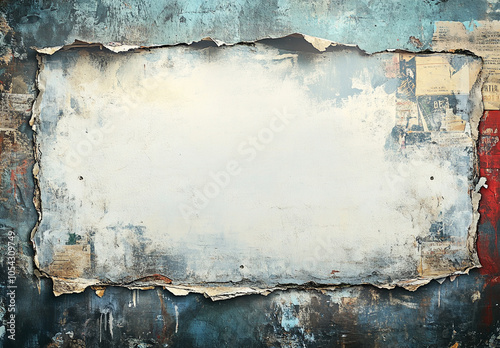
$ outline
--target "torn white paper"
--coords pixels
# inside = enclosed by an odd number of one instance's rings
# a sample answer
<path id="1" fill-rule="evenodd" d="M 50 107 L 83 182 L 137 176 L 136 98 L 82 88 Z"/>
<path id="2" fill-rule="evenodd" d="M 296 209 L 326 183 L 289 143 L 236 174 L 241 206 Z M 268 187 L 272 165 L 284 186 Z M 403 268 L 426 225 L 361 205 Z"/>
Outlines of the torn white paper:
<path id="1" fill-rule="evenodd" d="M 36 263 L 40 270 L 54 279 L 55 293 L 82 291 L 86 286 L 113 284 L 136 287 L 160 284 L 183 290 L 222 294 L 263 293 L 275 287 L 320 284 L 327 286 L 370 283 L 382 287 L 404 286 L 413 289 L 435 278 L 461 273 L 479 265 L 473 245 L 477 208 L 472 200 L 475 172 L 475 129 L 480 111 L 476 80 L 482 63 L 473 57 L 447 54 L 427 56 L 386 53 L 366 57 L 351 47 L 321 54 L 285 50 L 265 43 L 198 49 L 184 45 L 116 54 L 82 49 L 62 51 L 41 58 L 35 125 L 38 150 L 41 221 L 33 237 L 36 248 Z M 449 89 L 432 83 L 431 77 L 455 68 L 459 78 Z"/>

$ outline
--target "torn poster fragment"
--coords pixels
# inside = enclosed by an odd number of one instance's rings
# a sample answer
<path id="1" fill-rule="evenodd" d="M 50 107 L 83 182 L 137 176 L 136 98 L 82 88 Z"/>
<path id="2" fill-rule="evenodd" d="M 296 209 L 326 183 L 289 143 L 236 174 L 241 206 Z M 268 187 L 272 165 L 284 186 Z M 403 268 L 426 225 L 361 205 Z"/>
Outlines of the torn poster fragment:
<path id="1" fill-rule="evenodd" d="M 119 285 L 134 288 L 163 285 L 175 293 L 200 292 L 222 298 L 295 286 L 332 287 L 343 284 L 368 284 L 390 288 L 401 285 L 411 290 L 434 279 L 463 273 L 479 265 L 474 245 L 478 198 L 475 194 L 477 123 L 481 114 L 480 59 L 468 55 L 383 53 L 368 56 L 351 47 L 325 47 L 324 54 L 284 49 L 278 40 L 226 47 L 180 46 L 138 50 L 117 54 L 95 49 L 73 49 L 40 56 L 39 89 L 33 120 L 37 145 L 40 222 L 32 237 L 36 250 L 35 262 L 40 271 L 53 279 L 55 294 L 83 291 L 88 286 Z"/>
<path id="2" fill-rule="evenodd" d="M 484 61 L 483 70 L 485 77 L 485 82 L 482 89 L 484 108 L 486 110 L 500 110 L 500 41 L 499 37 L 500 27 L 500 21 L 473 21 L 464 23 L 458 22 L 439 21 L 435 23 L 435 29 L 433 37 L 433 49 L 437 51 L 445 51 L 468 50 L 481 57 Z"/>

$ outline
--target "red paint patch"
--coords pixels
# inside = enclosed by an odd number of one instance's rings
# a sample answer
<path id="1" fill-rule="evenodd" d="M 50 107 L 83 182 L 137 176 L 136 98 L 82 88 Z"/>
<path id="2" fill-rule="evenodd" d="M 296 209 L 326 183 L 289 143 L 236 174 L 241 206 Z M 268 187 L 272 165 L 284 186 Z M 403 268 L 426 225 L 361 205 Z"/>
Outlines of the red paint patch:
<path id="1" fill-rule="evenodd" d="M 482 197 L 480 202 L 479 211 L 481 215 L 479 223 L 477 243 L 477 249 L 479 258 L 483 268 L 480 269 L 480 273 L 486 276 L 483 293 L 484 305 L 482 312 L 482 321 L 484 325 L 491 326 L 494 320 L 493 315 L 493 306 L 497 301 L 498 295 L 496 290 L 500 281 L 500 258 L 497 227 L 500 217 L 500 204 L 499 200 L 500 194 L 500 111 L 489 111 L 484 114 L 479 126 L 479 134 L 478 148 L 480 175 L 486 178 L 488 187 L 481 190 Z"/>
<path id="2" fill-rule="evenodd" d="M 479 225 L 488 224 L 493 228 L 495 233 L 485 234 L 483 229 L 479 229 L 477 244 L 478 254 L 483 268 L 480 270 L 481 274 L 492 276 L 500 275 L 500 257 L 497 245 L 498 245 L 497 224 L 500 218 L 500 206 L 499 202 L 500 192 L 500 143 L 499 139 L 500 133 L 500 111 L 485 112 L 479 126 L 479 134 L 478 151 L 479 157 L 480 175 L 487 178 L 487 182 L 488 188 L 483 188 L 481 191 L 482 196 L 479 209 L 481 215 Z"/>

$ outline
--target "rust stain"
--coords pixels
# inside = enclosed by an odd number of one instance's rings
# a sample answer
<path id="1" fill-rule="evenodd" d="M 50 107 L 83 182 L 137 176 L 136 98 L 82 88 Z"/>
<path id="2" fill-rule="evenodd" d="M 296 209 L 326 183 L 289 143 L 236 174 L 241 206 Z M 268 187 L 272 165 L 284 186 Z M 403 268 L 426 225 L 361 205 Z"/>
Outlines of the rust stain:
<path id="1" fill-rule="evenodd" d="M 4 54 L 0 56 L 0 63 L 4 65 L 7 65 L 12 61 L 13 57 L 13 53 L 11 48 L 6 48 L 5 52 Z M 3 15 L 0 15 L 0 31 L 3 35 L 4 36 L 8 34 L 9 32 L 13 32 L 13 29 L 8 25 L 7 21 Z"/>
<path id="2" fill-rule="evenodd" d="M 161 334 L 157 337 L 160 341 L 162 343 L 169 343 L 169 338 L 171 337 L 172 331 L 173 330 L 169 330 L 169 325 L 171 324 L 172 320 L 169 315 L 165 305 L 165 301 L 164 300 L 162 291 L 159 289 L 157 289 L 157 294 L 159 298 L 161 306 L 161 314 L 163 322 L 163 325 Z"/>
<path id="3" fill-rule="evenodd" d="M 7 21 L 4 16 L 0 16 L 0 32 L 4 33 L 4 34 L 8 33 L 8 32 L 13 30 L 9 25 Z"/>
<path id="4" fill-rule="evenodd" d="M 162 282 L 168 284 L 172 283 L 172 280 L 169 278 L 160 274 L 155 274 L 147 276 L 146 276 L 135 281 L 140 282 L 161 281 Z"/>
<path id="5" fill-rule="evenodd" d="M 357 304 L 358 300 L 358 298 L 352 297 L 342 297 L 341 300 L 341 308 L 347 309 L 349 307 L 353 307 Z"/>
<path id="6" fill-rule="evenodd" d="M 420 48 L 423 46 L 422 42 L 417 38 L 414 36 L 410 36 L 409 41 L 409 42 L 415 46 L 415 47 Z"/>

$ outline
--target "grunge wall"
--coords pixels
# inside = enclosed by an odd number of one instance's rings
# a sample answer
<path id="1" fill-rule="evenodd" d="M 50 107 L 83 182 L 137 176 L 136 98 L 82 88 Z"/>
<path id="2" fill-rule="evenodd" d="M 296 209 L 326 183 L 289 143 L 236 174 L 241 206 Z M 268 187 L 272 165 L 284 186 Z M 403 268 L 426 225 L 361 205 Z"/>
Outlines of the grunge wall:
<path id="1" fill-rule="evenodd" d="M 0 134 L 1 200 L 0 204 L 2 304 L 3 325 L 0 329 L 5 346 L 39 347 L 126 346 L 134 347 L 175 346 L 180 347 L 287 346 L 364 346 L 453 347 L 496 346 L 500 343 L 499 300 L 500 259 L 497 232 L 499 217 L 498 131 L 500 116 L 496 103 L 498 99 L 496 59 L 500 5 L 495 1 L 318 1 L 303 3 L 297 1 L 213 3 L 197 1 L 128 1 L 5 1 L 1 3 L 0 36 L 1 91 Z M 483 93 L 486 109 L 479 126 L 478 153 L 479 174 L 487 179 L 482 195 L 476 245 L 482 268 L 472 270 L 466 275 L 433 281 L 413 292 L 398 288 L 390 290 L 366 285 L 329 289 L 303 289 L 299 287 L 275 291 L 266 296 L 252 295 L 215 302 L 196 293 L 177 297 L 165 289 L 133 290 L 117 287 L 87 289 L 82 293 L 53 296 L 53 283 L 35 267 L 31 234 L 38 218 L 33 200 L 36 187 L 33 175 L 34 162 L 33 132 L 30 125 L 33 103 L 37 95 L 36 76 L 38 65 L 35 49 L 73 44 L 83 50 L 102 50 L 101 44 L 116 49 L 128 45 L 149 47 L 196 43 L 209 36 L 216 44 L 250 43 L 271 38 L 283 38 L 296 32 L 359 48 L 363 54 L 394 50 L 414 52 L 451 52 L 482 57 L 486 84 Z M 9 276 L 9 268 L 15 271 L 15 277 Z"/>

